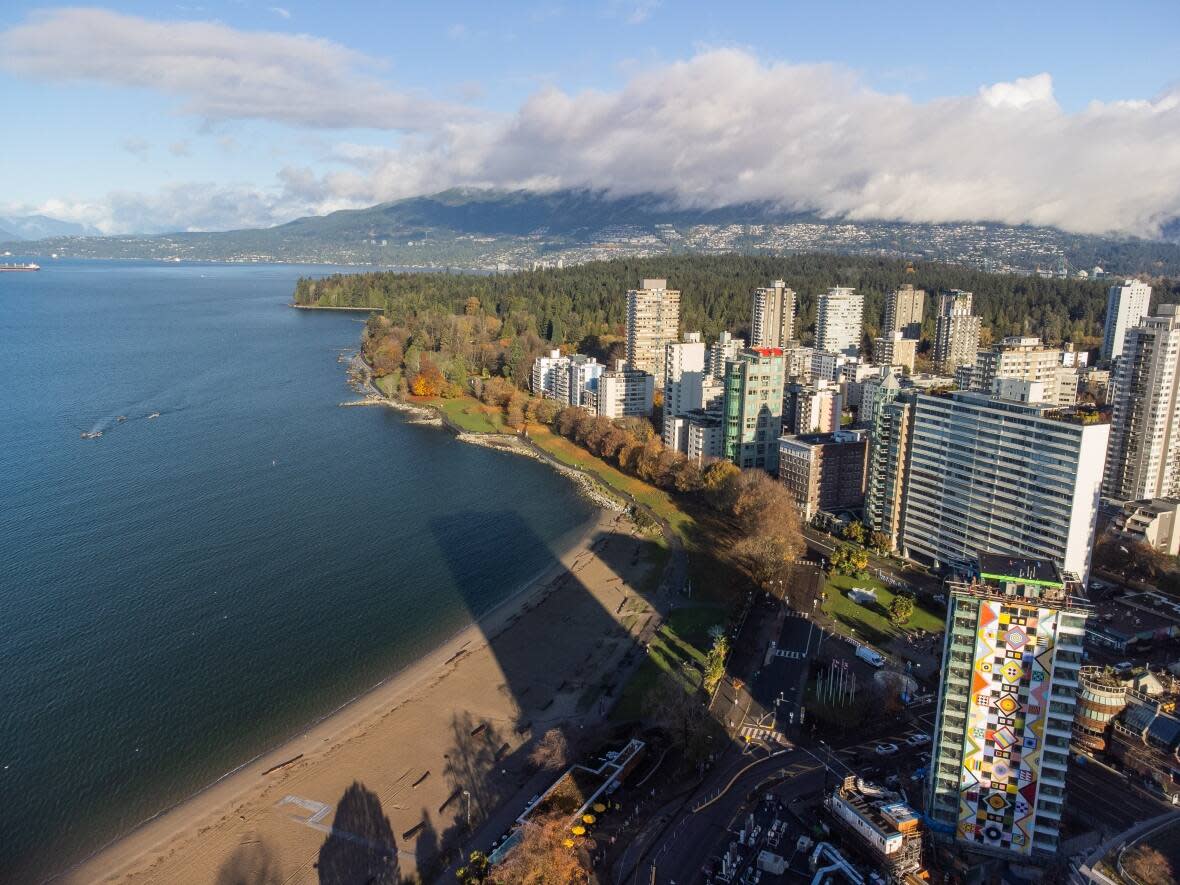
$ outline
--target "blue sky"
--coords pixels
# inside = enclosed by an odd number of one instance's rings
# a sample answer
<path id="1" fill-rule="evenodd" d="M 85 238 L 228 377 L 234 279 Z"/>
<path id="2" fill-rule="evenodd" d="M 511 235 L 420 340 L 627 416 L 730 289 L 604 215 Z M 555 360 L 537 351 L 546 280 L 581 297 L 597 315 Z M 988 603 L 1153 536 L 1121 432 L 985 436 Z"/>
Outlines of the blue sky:
<path id="1" fill-rule="evenodd" d="M 718 203 L 731 193 L 843 214 L 944 220 L 955 215 L 1147 234 L 1180 210 L 1180 158 L 1168 146 L 1180 132 L 1180 3 L 996 3 L 903 3 L 536 2 L 532 3 L 123 3 L 81 10 L 8 2 L 0 29 L 0 88 L 7 110 L 0 180 L 0 213 L 39 210 L 117 231 L 254 225 L 461 184 L 507 186 L 595 186 L 619 191 L 672 190 L 688 202 Z"/>

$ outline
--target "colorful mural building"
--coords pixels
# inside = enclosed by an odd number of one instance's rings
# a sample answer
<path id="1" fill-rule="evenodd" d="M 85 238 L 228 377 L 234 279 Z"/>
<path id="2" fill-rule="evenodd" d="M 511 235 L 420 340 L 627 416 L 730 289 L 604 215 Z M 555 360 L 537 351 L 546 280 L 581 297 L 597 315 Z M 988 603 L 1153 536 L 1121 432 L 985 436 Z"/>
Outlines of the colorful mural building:
<path id="1" fill-rule="evenodd" d="M 973 573 L 963 580 L 950 583 L 943 670 L 930 775 L 928 812 L 933 830 L 953 838 L 961 847 L 1030 861 L 1056 854 L 1065 794 L 1070 737 L 1078 693 L 1085 623 L 1090 611 L 1082 596 L 1082 585 L 1073 574 L 1062 573 L 1052 561 L 980 553 Z"/>

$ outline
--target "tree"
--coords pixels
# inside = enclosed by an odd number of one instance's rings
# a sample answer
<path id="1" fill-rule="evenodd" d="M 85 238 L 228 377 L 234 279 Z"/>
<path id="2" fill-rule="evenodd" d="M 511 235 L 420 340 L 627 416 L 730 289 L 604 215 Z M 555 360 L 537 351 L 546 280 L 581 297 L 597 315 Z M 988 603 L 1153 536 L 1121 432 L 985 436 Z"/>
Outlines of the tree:
<path id="1" fill-rule="evenodd" d="M 703 695 L 673 672 L 663 672 L 649 697 L 649 718 L 665 728 L 673 742 L 692 761 L 703 759 L 709 753 L 711 733 L 716 724 L 708 712 Z"/>
<path id="2" fill-rule="evenodd" d="M 1142 885 L 1171 885 L 1176 882 L 1173 870 L 1167 857 L 1157 849 L 1151 846 L 1141 844 L 1126 853 L 1123 859 L 1123 867 Z"/>
<path id="3" fill-rule="evenodd" d="M 889 535 L 883 532 L 878 531 L 874 531 L 869 534 L 868 545 L 876 554 L 884 556 L 891 552 L 891 541 Z"/>
<path id="4" fill-rule="evenodd" d="M 410 383 L 411 392 L 416 396 L 436 396 L 441 393 L 446 383 L 443 373 L 431 360 L 423 357 L 420 364 L 420 370 L 414 377 Z"/>
<path id="5" fill-rule="evenodd" d="M 729 642 L 723 627 L 715 627 L 711 632 L 713 636 L 713 643 L 707 656 L 703 681 L 703 687 L 707 693 L 712 693 L 725 674 L 725 667 L 729 652 Z"/>
<path id="6" fill-rule="evenodd" d="M 860 521 L 852 521 L 844 529 L 842 533 L 843 539 L 857 544 L 863 544 L 866 536 L 865 526 Z"/>
<path id="7" fill-rule="evenodd" d="M 558 769 L 564 767 L 568 764 L 570 756 L 570 750 L 568 741 L 564 732 L 561 728 L 552 728 L 545 732 L 529 754 L 529 761 L 540 769 Z"/>
<path id="8" fill-rule="evenodd" d="M 849 544 L 839 544 L 833 549 L 830 559 L 830 569 L 836 573 L 849 576 L 860 575 L 866 571 L 868 563 L 868 556 L 867 551 Z"/>
<path id="9" fill-rule="evenodd" d="M 515 429 L 522 427 L 524 423 L 524 405 L 526 398 L 522 393 L 516 392 L 511 397 L 506 407 L 506 423 L 511 427 Z"/>
<path id="10" fill-rule="evenodd" d="M 720 511 L 728 511 L 732 508 L 737 492 L 736 482 L 742 471 L 729 461 L 719 460 L 711 463 L 704 469 L 702 477 L 702 489 L 706 500 L 713 509 Z"/>
<path id="11" fill-rule="evenodd" d="M 894 596 L 890 602 L 888 608 L 890 620 L 893 625 L 899 627 L 909 622 L 913 614 L 915 606 L 913 597 L 899 593 Z"/>
<path id="12" fill-rule="evenodd" d="M 468 863 L 455 872 L 460 885 L 477 885 L 486 881 L 490 872 L 490 863 L 486 854 L 480 851 L 472 851 L 469 856 Z"/>
<path id="13" fill-rule="evenodd" d="M 743 536 L 733 547 L 734 552 L 744 563 L 752 579 L 764 590 L 769 592 L 778 590 L 779 582 L 786 580 L 790 564 L 795 557 L 796 550 L 786 538 L 774 533 L 767 532 Z"/>
<path id="14" fill-rule="evenodd" d="M 492 871 L 490 879 L 498 885 L 581 885 L 588 882 L 588 874 L 575 849 L 566 844 L 570 837 L 567 818 L 562 814 L 526 821 L 520 829 L 521 839 Z"/>

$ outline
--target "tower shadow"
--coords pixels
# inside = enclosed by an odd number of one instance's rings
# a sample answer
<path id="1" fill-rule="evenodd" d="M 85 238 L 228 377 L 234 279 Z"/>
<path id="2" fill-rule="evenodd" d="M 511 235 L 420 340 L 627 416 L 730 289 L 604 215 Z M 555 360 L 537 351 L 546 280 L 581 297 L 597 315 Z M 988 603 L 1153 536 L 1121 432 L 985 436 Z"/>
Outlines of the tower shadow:
<path id="1" fill-rule="evenodd" d="M 333 825 L 328 837 L 320 849 L 317 864 L 320 885 L 398 885 L 400 879 L 397 849 L 393 829 L 377 795 L 355 780 L 347 789 L 336 807 Z"/>

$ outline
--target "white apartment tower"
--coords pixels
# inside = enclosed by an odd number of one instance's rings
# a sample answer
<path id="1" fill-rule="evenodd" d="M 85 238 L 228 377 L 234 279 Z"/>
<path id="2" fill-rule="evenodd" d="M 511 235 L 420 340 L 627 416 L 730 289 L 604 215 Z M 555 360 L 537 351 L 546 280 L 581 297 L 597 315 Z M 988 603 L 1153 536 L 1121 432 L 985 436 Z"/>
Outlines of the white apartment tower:
<path id="1" fill-rule="evenodd" d="M 666 279 L 643 279 L 638 288 L 628 291 L 626 329 L 626 355 L 628 367 L 633 370 L 646 372 L 654 376 L 658 385 L 663 385 L 665 378 L 665 346 L 676 341 L 678 337 L 680 298 L 680 291 L 668 289 Z"/>
<path id="2" fill-rule="evenodd" d="M 858 357 L 863 328 L 864 295 L 851 288 L 834 287 L 818 297 L 817 311 L 816 344 L 817 349 L 831 353 L 841 353 Z"/>
<path id="3" fill-rule="evenodd" d="M 951 375 L 960 366 L 975 364 L 979 342 L 981 323 L 980 318 L 972 315 L 973 293 L 957 290 L 952 290 L 940 296 L 939 312 L 936 318 L 934 349 L 934 360 L 937 371 Z"/>
<path id="4" fill-rule="evenodd" d="M 1180 304 L 1159 305 L 1157 315 L 1148 317 L 1127 331 L 1112 380 L 1110 399 L 1113 407 L 1112 426 L 1103 490 L 1106 496 L 1121 501 L 1180 496 L 1180 335 Z"/>
<path id="5" fill-rule="evenodd" d="M 737 354 L 746 348 L 745 339 L 735 338 L 727 331 L 722 331 L 717 340 L 713 344 L 709 345 L 706 369 L 709 375 L 716 379 L 720 380 L 724 378 L 726 370 L 726 363 L 737 358 Z"/>
<path id="6" fill-rule="evenodd" d="M 1002 400 L 984 392 L 958 391 L 947 395 L 927 394 L 917 395 L 912 421 L 902 543 L 905 555 L 940 566 L 961 568 L 983 552 L 1048 559 L 1064 570 L 1086 576 L 1096 526 L 1100 487 L 1110 427 L 1091 412 L 1071 413 L 1049 405 Z"/>
<path id="7" fill-rule="evenodd" d="M 1109 288 L 1106 314 L 1104 325 L 1104 337 L 1100 355 L 1102 359 L 1112 361 L 1120 356 L 1124 351 L 1124 339 L 1127 332 L 1138 325 L 1141 320 L 1148 316 L 1151 287 L 1137 280 L 1127 279 L 1120 285 L 1114 285 Z"/>
<path id="8" fill-rule="evenodd" d="M 796 293 L 781 280 L 777 280 L 769 287 L 755 289 L 753 296 L 753 307 L 751 329 L 751 346 L 783 348 L 793 335 L 796 307 Z"/>
<path id="9" fill-rule="evenodd" d="M 681 342 L 668 343 L 665 347 L 665 376 L 663 413 L 666 445 L 670 448 L 679 448 L 673 424 L 669 419 L 704 407 L 704 386 L 706 353 L 700 332 L 686 332 Z"/>
<path id="10" fill-rule="evenodd" d="M 881 336 L 888 339 L 899 332 L 902 338 L 915 340 L 920 338 L 926 294 L 924 290 L 916 289 L 907 283 L 891 293 L 886 303 L 885 323 Z"/>

